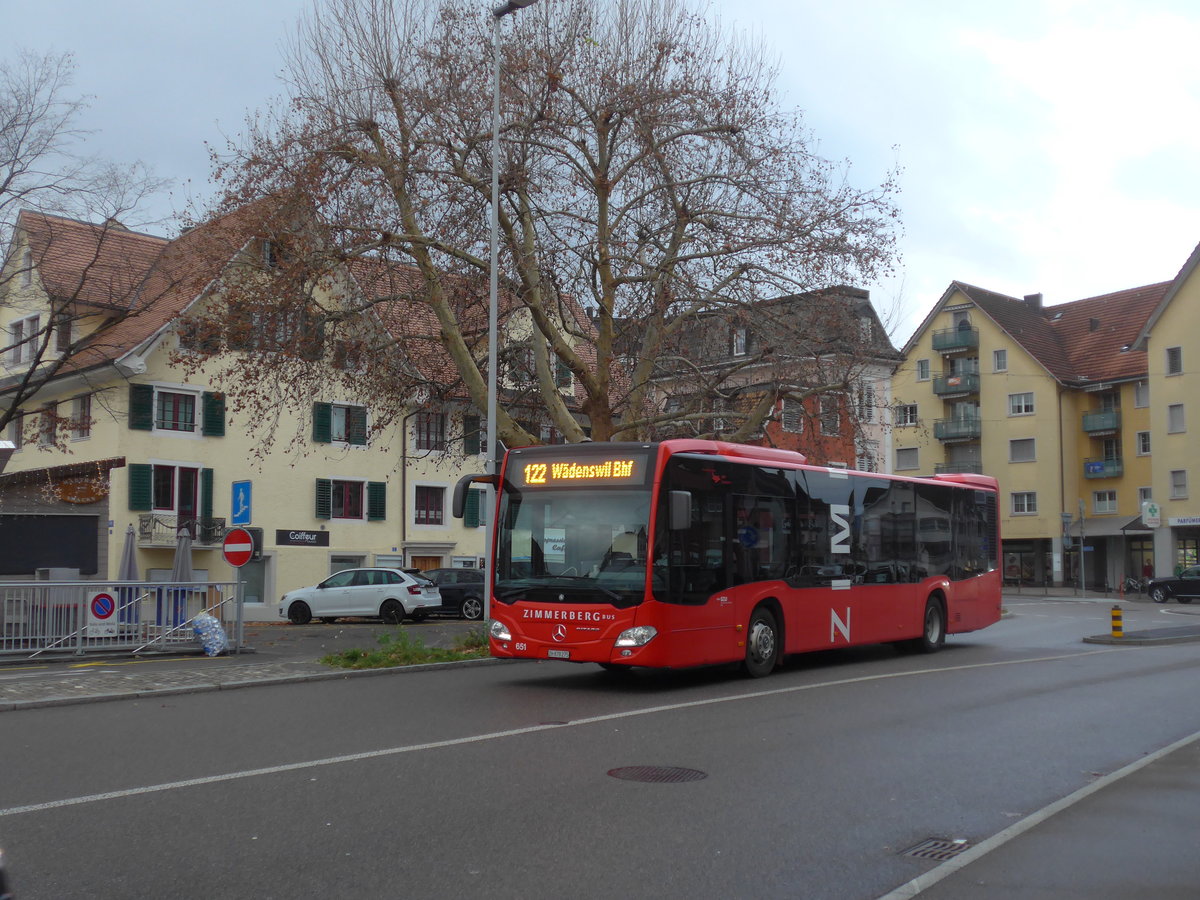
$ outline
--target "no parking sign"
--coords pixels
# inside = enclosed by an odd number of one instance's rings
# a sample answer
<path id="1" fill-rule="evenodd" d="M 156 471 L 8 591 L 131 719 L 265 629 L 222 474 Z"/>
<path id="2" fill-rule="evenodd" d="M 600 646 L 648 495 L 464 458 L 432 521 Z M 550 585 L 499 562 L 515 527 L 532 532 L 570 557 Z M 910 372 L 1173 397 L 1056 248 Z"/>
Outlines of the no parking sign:
<path id="1" fill-rule="evenodd" d="M 102 590 L 89 595 L 87 606 L 88 623 L 87 628 L 88 637 L 107 636 L 115 636 L 118 632 L 117 615 L 117 602 L 113 593 L 106 590 Z"/>

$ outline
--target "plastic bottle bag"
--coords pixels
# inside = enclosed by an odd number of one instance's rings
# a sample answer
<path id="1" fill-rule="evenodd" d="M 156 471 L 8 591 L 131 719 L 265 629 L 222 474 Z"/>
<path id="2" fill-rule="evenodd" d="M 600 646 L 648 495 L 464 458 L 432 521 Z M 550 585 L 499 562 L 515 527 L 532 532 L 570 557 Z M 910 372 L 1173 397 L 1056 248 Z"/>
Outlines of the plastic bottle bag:
<path id="1" fill-rule="evenodd" d="M 198 639 L 206 655 L 213 657 L 228 652 L 228 640 L 221 622 L 211 615 L 206 613 L 200 613 L 192 619 L 192 628 Z"/>

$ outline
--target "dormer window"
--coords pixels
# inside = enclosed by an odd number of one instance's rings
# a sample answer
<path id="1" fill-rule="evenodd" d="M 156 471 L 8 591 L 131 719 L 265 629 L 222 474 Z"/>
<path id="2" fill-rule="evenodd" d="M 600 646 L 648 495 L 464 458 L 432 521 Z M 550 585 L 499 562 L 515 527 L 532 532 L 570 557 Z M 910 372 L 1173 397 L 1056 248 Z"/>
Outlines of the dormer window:
<path id="1" fill-rule="evenodd" d="M 737 326 L 733 329 L 732 342 L 732 350 L 733 356 L 743 356 L 747 355 L 749 347 L 749 340 L 748 329 L 743 326 Z"/>

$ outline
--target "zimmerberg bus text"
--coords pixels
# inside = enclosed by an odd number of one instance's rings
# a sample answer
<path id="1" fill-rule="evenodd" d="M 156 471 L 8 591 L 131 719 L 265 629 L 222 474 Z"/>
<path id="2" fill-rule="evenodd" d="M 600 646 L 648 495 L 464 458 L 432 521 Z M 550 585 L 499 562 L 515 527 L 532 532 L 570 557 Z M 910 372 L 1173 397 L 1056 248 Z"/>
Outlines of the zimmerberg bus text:
<path id="1" fill-rule="evenodd" d="M 524 619 L 538 619 L 572 621 L 602 621 L 615 619 L 615 614 L 605 614 L 596 612 L 529 609 L 522 610 Z"/>

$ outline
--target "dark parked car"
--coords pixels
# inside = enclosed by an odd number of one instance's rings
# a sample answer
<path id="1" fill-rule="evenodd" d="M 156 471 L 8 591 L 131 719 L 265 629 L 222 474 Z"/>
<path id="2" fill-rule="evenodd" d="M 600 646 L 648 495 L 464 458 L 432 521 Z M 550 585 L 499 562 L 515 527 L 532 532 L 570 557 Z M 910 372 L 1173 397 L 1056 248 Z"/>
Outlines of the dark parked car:
<path id="1" fill-rule="evenodd" d="M 1182 603 L 1191 603 L 1193 599 L 1200 596 L 1200 565 L 1185 568 L 1177 575 L 1150 579 L 1148 583 L 1148 592 L 1151 599 L 1157 603 L 1164 603 L 1173 598 Z"/>
<path id="2" fill-rule="evenodd" d="M 421 613 L 448 614 L 457 615 L 469 620 L 478 620 L 483 617 L 484 607 L 484 592 L 486 588 L 483 570 L 467 568 L 440 568 L 423 571 L 421 575 L 435 583 L 441 592 L 442 606 L 437 608 L 422 610 Z"/>

